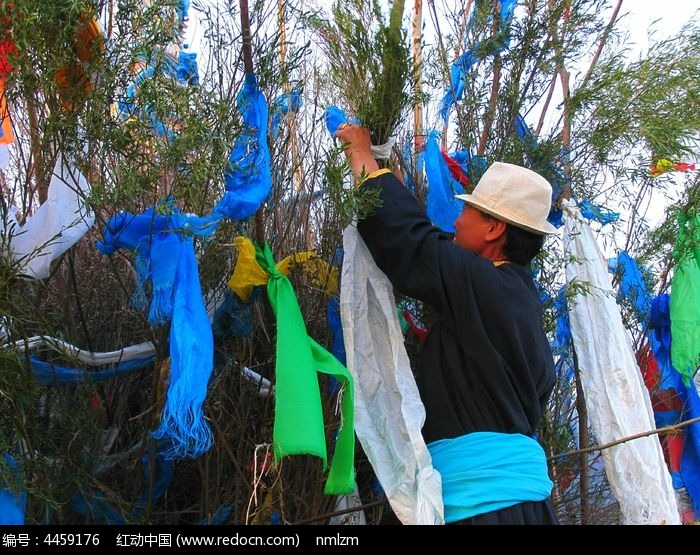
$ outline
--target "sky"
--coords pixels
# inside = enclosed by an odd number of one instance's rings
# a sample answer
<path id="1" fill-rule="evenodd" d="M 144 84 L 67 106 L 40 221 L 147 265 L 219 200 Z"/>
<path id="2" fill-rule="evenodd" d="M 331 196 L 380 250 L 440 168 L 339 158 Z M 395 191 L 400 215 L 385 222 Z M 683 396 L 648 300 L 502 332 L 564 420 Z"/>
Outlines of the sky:
<path id="1" fill-rule="evenodd" d="M 622 6 L 621 13 L 628 13 L 621 22 L 630 31 L 632 40 L 639 51 L 645 52 L 648 47 L 648 30 L 655 32 L 658 39 L 672 36 L 678 32 L 682 26 L 696 11 L 700 10 L 700 0 L 668 0 L 664 3 L 657 0 L 624 0 Z M 197 44 L 201 39 L 202 30 L 198 28 L 195 10 L 191 9 L 190 22 L 188 30 L 188 43 Z M 330 5 L 333 0 L 316 0 L 321 5 Z M 429 19 L 426 12 L 423 19 Z M 672 9 L 662 9 L 670 5 Z M 407 12 L 411 3 L 407 3 Z M 233 4 L 236 0 L 230 0 Z"/>
<path id="2" fill-rule="evenodd" d="M 654 31 L 656 40 L 673 36 L 679 32 L 685 22 L 692 18 L 700 15 L 695 13 L 700 9 L 700 0 L 669 0 L 665 3 L 657 0 L 625 0 L 622 5 L 622 12 L 629 12 L 621 22 L 631 32 L 631 37 L 639 52 L 646 52 L 649 43 L 648 36 L 648 30 Z M 671 6 L 671 10 L 664 10 L 663 6 Z"/>

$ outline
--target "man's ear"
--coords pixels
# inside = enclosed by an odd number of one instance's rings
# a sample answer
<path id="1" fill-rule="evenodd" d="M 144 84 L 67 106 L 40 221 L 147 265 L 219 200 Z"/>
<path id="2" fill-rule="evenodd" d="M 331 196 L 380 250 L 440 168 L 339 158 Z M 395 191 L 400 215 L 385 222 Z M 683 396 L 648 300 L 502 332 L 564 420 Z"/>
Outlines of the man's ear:
<path id="1" fill-rule="evenodd" d="M 507 224 L 503 221 L 491 217 L 488 221 L 488 226 L 485 233 L 484 238 L 487 242 L 499 241 L 502 237 L 505 241 L 505 236 Z"/>

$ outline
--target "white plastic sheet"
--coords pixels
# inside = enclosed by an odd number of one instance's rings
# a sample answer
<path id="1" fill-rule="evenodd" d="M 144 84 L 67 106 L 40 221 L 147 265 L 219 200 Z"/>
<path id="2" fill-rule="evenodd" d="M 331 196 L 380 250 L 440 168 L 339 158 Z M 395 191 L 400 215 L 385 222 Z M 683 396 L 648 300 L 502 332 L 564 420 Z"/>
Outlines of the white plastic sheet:
<path id="1" fill-rule="evenodd" d="M 564 248 L 567 259 L 566 273 L 568 284 L 576 281 L 588 284 L 588 293 L 578 295 L 569 301 L 569 318 L 590 420 L 599 444 L 606 443 L 655 429 L 652 407 L 616 302 L 606 263 L 598 249 L 593 233 L 573 203 L 567 203 L 564 211 L 565 219 Z M 680 524 L 678 511 L 670 476 L 667 471 L 658 437 L 654 434 L 603 450 L 607 478 L 620 505 L 624 524 Z"/>
<path id="2" fill-rule="evenodd" d="M 346 227 L 343 236 L 344 253 L 340 307 L 347 358 L 347 366 L 355 381 L 355 425 L 357 435 L 397 517 L 405 524 L 443 524 L 443 506 L 440 474 L 432 467 L 430 456 L 421 434 L 425 412 L 410 366 L 398 320 L 392 286 L 384 274 L 379 270 L 355 226 Z"/>
<path id="3" fill-rule="evenodd" d="M 24 339 L 17 341 L 12 345 L 21 352 L 32 350 L 42 347 L 50 348 L 65 355 L 70 358 L 76 358 L 85 365 L 98 366 L 123 362 L 155 355 L 155 345 L 149 341 L 108 352 L 95 352 L 81 349 L 60 339 L 47 336 L 33 336 L 25 341 Z"/>
<path id="4" fill-rule="evenodd" d="M 50 264 L 79 240 L 94 223 L 94 215 L 84 206 L 84 200 L 90 191 L 89 185 L 83 176 L 77 169 L 68 167 L 59 153 L 49 186 L 47 199 L 20 229 L 12 213 L 8 217 L 7 227 L 10 237 L 10 246 L 14 260 L 22 262 L 21 273 L 33 279 L 44 279 L 49 276 Z"/>
<path id="5" fill-rule="evenodd" d="M 99 366 L 137 359 L 155 355 L 155 345 L 149 341 L 129 346 L 118 350 L 106 352 L 95 352 L 81 349 L 63 340 L 47 336 L 34 336 L 26 340 L 20 340 L 9 344 L 5 347 L 14 347 L 20 352 L 42 348 L 49 348 L 70 358 L 74 358 L 86 365 Z M 241 366 L 241 373 L 242 377 L 257 384 L 259 388 L 259 395 L 264 398 L 274 394 L 274 389 L 269 380 L 247 367 Z M 4 331 L 0 327 L 0 332 Z"/>

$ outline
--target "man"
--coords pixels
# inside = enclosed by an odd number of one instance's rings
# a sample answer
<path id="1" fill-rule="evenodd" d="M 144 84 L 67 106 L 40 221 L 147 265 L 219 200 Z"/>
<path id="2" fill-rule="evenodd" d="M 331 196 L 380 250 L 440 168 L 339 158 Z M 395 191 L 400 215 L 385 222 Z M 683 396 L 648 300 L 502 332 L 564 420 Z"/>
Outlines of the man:
<path id="1" fill-rule="evenodd" d="M 412 194 L 387 170 L 380 170 L 371 154 L 368 129 L 352 124 L 343 124 L 335 136 L 344 144 L 349 165 L 363 188 L 378 188 L 382 205 L 358 224 L 358 229 L 378 265 L 398 291 L 433 305 L 439 316 L 423 348 L 415 377 L 426 411 L 426 419 L 422 432 L 436 468 L 442 476 L 446 523 L 468 524 L 555 524 L 557 520 L 549 499 L 551 489 L 544 452 L 534 437 L 555 379 L 549 345 L 542 328 L 541 304 L 526 266 L 542 247 L 544 235 L 556 231 L 546 220 L 550 208 L 551 186 L 545 179 L 530 170 L 510 164 L 495 163 L 486 172 L 471 195 L 457 195 L 467 204 L 455 224 L 455 239 L 433 226 Z"/>

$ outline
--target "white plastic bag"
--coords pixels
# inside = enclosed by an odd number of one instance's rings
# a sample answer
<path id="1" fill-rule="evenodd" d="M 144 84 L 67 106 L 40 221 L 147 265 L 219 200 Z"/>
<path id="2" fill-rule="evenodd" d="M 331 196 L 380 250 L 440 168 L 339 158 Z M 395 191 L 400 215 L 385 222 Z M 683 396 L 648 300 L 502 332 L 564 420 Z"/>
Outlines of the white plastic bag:
<path id="1" fill-rule="evenodd" d="M 47 199 L 31 217 L 20 227 L 17 223 L 13 213 L 9 214 L 5 232 L 10 235 L 10 246 L 13 258 L 22 264 L 21 273 L 33 279 L 44 279 L 49 276 L 50 264 L 79 240 L 94 223 L 94 215 L 90 213 L 84 204 L 84 199 L 90 193 L 90 188 L 85 178 L 77 169 L 68 167 L 59 153 L 49 186 Z"/>

